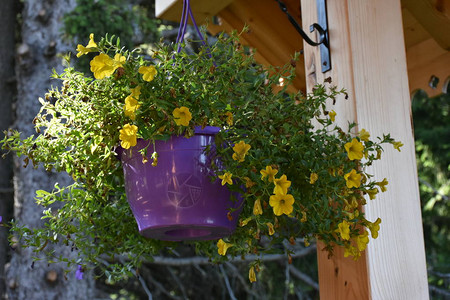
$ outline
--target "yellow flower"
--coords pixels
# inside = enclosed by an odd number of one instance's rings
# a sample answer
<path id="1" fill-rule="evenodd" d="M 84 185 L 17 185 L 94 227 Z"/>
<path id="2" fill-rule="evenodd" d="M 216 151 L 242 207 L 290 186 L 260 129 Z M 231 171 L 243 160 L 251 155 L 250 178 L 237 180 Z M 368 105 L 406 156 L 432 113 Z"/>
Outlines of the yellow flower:
<path id="1" fill-rule="evenodd" d="M 254 268 L 255 267 L 251 267 L 249 271 L 249 279 L 251 283 L 256 282 L 256 276 Z"/>
<path id="2" fill-rule="evenodd" d="M 329 113 L 330 119 L 333 123 L 335 120 L 336 112 L 333 110 L 330 112 Z"/>
<path id="3" fill-rule="evenodd" d="M 336 169 L 332 168 L 328 168 L 328 173 L 334 177 L 336 176 Z"/>
<path id="4" fill-rule="evenodd" d="M 344 257 L 353 256 L 353 258 L 355 261 L 359 258 L 361 254 L 359 250 L 354 247 L 350 245 L 347 245 L 345 246 Z"/>
<path id="5" fill-rule="evenodd" d="M 288 215 L 292 213 L 293 209 L 294 198 L 292 195 L 288 194 L 276 194 L 271 196 L 270 197 L 269 203 L 273 210 L 274 214 L 277 216 L 284 214 Z"/>
<path id="6" fill-rule="evenodd" d="M 352 220 L 355 218 L 357 218 L 359 216 L 359 212 L 360 211 L 356 210 L 352 213 L 347 214 L 349 215 L 349 219 Z"/>
<path id="7" fill-rule="evenodd" d="M 125 104 L 123 108 L 126 116 L 130 117 L 131 120 L 135 120 L 135 111 L 141 106 L 137 103 L 139 102 L 131 95 L 125 98 Z"/>
<path id="8" fill-rule="evenodd" d="M 226 112 L 225 114 L 227 118 L 226 117 L 226 121 L 230 127 L 231 126 L 233 125 L 233 114 L 230 112 Z"/>
<path id="9" fill-rule="evenodd" d="M 135 88 L 131 88 L 130 90 L 131 92 L 131 96 L 135 98 L 135 99 L 139 99 L 141 93 L 140 89 L 141 91 L 141 86 L 136 86 Z"/>
<path id="10" fill-rule="evenodd" d="M 381 219 L 380 218 L 376 218 L 378 219 L 374 222 L 372 223 L 369 222 L 367 226 L 369 229 L 371 233 L 372 238 L 376 239 L 378 236 L 378 232 L 380 228 Z"/>
<path id="11" fill-rule="evenodd" d="M 338 168 L 337 172 L 339 176 L 343 176 L 344 175 L 343 166 L 342 165 Z"/>
<path id="12" fill-rule="evenodd" d="M 157 71 L 155 67 L 153 66 L 141 66 L 138 70 L 139 73 L 143 75 L 143 79 L 146 81 L 151 82 L 157 74 Z"/>
<path id="13" fill-rule="evenodd" d="M 119 131 L 120 135 L 119 138 L 121 141 L 121 147 L 125 149 L 129 149 L 131 147 L 135 146 L 137 143 L 137 133 L 138 127 L 134 125 L 127 124 Z"/>
<path id="14" fill-rule="evenodd" d="M 342 221 L 342 222 L 338 224 L 338 229 L 335 231 L 338 232 L 343 240 L 349 240 L 350 238 L 350 232 L 349 223 L 345 220 Z"/>
<path id="15" fill-rule="evenodd" d="M 269 227 L 268 228 L 269 235 L 273 235 L 275 232 L 274 227 L 272 223 L 269 222 L 265 224 Z"/>
<path id="16" fill-rule="evenodd" d="M 355 197 L 352 197 L 352 199 L 350 203 L 349 204 L 347 200 L 344 200 L 346 204 L 345 208 L 343 208 L 347 211 L 350 211 L 358 207 L 359 204 L 358 203 Z"/>
<path id="17" fill-rule="evenodd" d="M 83 46 L 84 45 L 78 44 L 76 49 L 78 52 L 76 55 L 77 57 L 81 57 L 83 55 L 87 54 L 87 53 L 95 51 Z"/>
<path id="18" fill-rule="evenodd" d="M 123 107 L 126 116 L 130 117 L 133 120 L 135 120 L 135 112 L 140 106 L 138 103 L 137 99 L 139 99 L 141 86 L 137 86 L 136 88 L 130 89 L 132 94 L 125 98 L 125 104 Z"/>
<path id="19" fill-rule="evenodd" d="M 368 142 L 366 141 L 369 141 L 370 133 L 364 129 L 362 129 L 359 133 L 360 140 Z"/>
<path id="20" fill-rule="evenodd" d="M 115 55 L 113 60 L 115 68 L 122 67 L 123 67 L 123 63 L 127 62 L 126 61 L 126 57 L 118 53 L 116 54 Z"/>
<path id="21" fill-rule="evenodd" d="M 78 52 L 76 56 L 79 57 L 80 57 L 83 55 L 87 54 L 87 53 L 96 51 L 98 46 L 97 45 L 94 41 L 94 35 L 95 34 L 91 33 L 89 38 L 90 38 L 88 45 L 85 47 L 80 44 L 77 45 L 77 50 Z"/>
<path id="22" fill-rule="evenodd" d="M 283 175 L 278 179 L 275 178 L 274 181 L 275 186 L 273 192 L 275 194 L 287 194 L 287 191 L 291 184 L 291 181 L 287 180 L 287 176 L 285 175 Z"/>
<path id="23" fill-rule="evenodd" d="M 234 145 L 233 150 L 236 153 L 233 153 L 232 158 L 237 161 L 239 162 L 243 162 L 245 158 L 246 155 L 251 147 L 250 145 L 245 143 L 244 141 L 240 141 L 240 142 Z"/>
<path id="24" fill-rule="evenodd" d="M 396 149 L 400 152 L 401 152 L 400 147 L 401 147 L 405 144 L 401 143 L 403 142 L 397 141 L 392 143 L 394 147 L 394 149 Z"/>
<path id="25" fill-rule="evenodd" d="M 275 178 L 275 176 L 278 172 L 278 170 L 276 169 L 272 169 L 272 167 L 270 166 L 266 166 L 266 170 L 262 169 L 260 172 L 262 176 L 261 177 L 262 181 L 265 177 L 267 177 L 269 182 L 273 182 Z"/>
<path id="26" fill-rule="evenodd" d="M 252 217 L 249 217 L 243 220 L 240 220 L 240 222 L 239 226 L 243 227 L 247 225 L 252 219 Z"/>
<path id="27" fill-rule="evenodd" d="M 347 152 L 348 156 L 350 160 L 361 159 L 362 160 L 364 147 L 362 143 L 360 142 L 355 138 L 353 138 L 351 142 L 345 144 L 344 146 Z"/>
<path id="28" fill-rule="evenodd" d="M 226 255 L 227 249 L 233 246 L 233 244 L 224 242 L 222 239 L 218 239 L 220 240 L 217 243 L 218 250 L 218 254 L 224 256 Z"/>
<path id="29" fill-rule="evenodd" d="M 309 247 L 310 245 L 310 243 L 308 239 L 306 238 L 305 237 L 304 242 L 305 247 Z"/>
<path id="30" fill-rule="evenodd" d="M 181 125 L 184 126 L 188 126 L 191 119 L 192 119 L 192 115 L 188 108 L 184 106 L 183 106 L 179 108 L 175 108 L 172 113 L 173 114 L 175 123 L 179 126 Z"/>
<path id="31" fill-rule="evenodd" d="M 263 213 L 260 199 L 259 198 L 254 202 L 253 213 L 255 215 L 261 215 Z"/>
<path id="32" fill-rule="evenodd" d="M 381 157 L 382 151 L 379 149 L 377 149 L 377 153 L 376 160 L 379 160 Z"/>
<path id="33" fill-rule="evenodd" d="M 344 175 L 344 177 L 346 181 L 346 185 L 348 188 L 352 188 L 353 187 L 357 188 L 360 186 L 362 177 L 361 174 L 356 173 L 356 172 L 353 168 L 352 171 Z"/>
<path id="34" fill-rule="evenodd" d="M 370 189 L 366 191 L 370 198 L 372 200 L 376 198 L 376 194 L 378 193 L 378 189 L 376 188 L 372 188 L 374 189 Z"/>
<path id="35" fill-rule="evenodd" d="M 310 184 L 314 184 L 318 179 L 319 178 L 317 173 L 311 173 L 310 178 Z"/>
<path id="36" fill-rule="evenodd" d="M 152 160 L 151 166 L 152 165 L 154 167 L 156 167 L 158 164 L 158 160 L 159 154 L 155 151 L 154 151 L 151 156 Z"/>
<path id="37" fill-rule="evenodd" d="M 101 53 L 93 58 L 90 63 L 91 69 L 96 79 L 102 79 L 105 77 L 111 76 L 115 70 L 116 68 L 114 62 L 114 60 L 107 55 L 103 53 Z"/>
<path id="38" fill-rule="evenodd" d="M 152 161 L 151 165 L 154 167 L 156 167 L 158 164 L 158 158 L 154 158 Z"/>
<path id="39" fill-rule="evenodd" d="M 245 183 L 246 188 L 250 188 L 254 186 L 256 183 L 252 181 L 249 177 L 244 177 Z"/>
<path id="40" fill-rule="evenodd" d="M 227 183 L 230 185 L 234 184 L 233 183 L 231 177 L 232 179 L 232 173 L 228 172 L 226 172 L 222 175 L 217 176 L 222 180 L 221 184 L 224 185 Z"/>
<path id="41" fill-rule="evenodd" d="M 380 187 L 380 188 L 382 192 L 385 192 L 387 190 L 386 186 L 388 183 L 387 179 L 385 178 L 384 177 L 383 181 L 375 183 Z"/>
<path id="42" fill-rule="evenodd" d="M 114 59 L 110 58 L 107 54 L 102 53 L 93 58 L 90 63 L 91 69 L 96 79 L 102 79 L 111 76 L 118 67 L 122 67 L 123 63 L 125 62 L 126 58 L 120 54 L 115 55 Z"/>
<path id="43" fill-rule="evenodd" d="M 307 220 L 307 215 L 305 211 L 302 211 L 302 217 L 300 221 L 303 223 L 305 223 Z"/>
<path id="44" fill-rule="evenodd" d="M 344 257 L 352 256 L 353 251 L 354 247 L 350 245 L 346 245 L 344 251 Z"/>
<path id="45" fill-rule="evenodd" d="M 364 231 L 364 233 L 356 237 L 356 243 L 359 250 L 360 251 L 364 251 L 366 249 L 367 245 L 369 242 L 368 232 L 366 231 Z"/>

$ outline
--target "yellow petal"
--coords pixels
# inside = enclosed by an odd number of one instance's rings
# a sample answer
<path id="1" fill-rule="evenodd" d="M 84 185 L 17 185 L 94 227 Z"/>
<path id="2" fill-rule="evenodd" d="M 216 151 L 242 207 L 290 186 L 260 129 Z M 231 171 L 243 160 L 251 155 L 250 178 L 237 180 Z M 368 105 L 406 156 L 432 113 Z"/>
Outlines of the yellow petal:
<path id="1" fill-rule="evenodd" d="M 362 160 L 364 147 L 362 143 L 360 142 L 355 138 L 353 138 L 351 142 L 345 144 L 344 147 L 347 152 L 349 160 L 350 159 L 351 160 L 356 160 L 354 159 L 360 160 L 361 158 Z"/>
<path id="2" fill-rule="evenodd" d="M 251 267 L 249 271 L 249 279 L 251 283 L 256 282 L 256 274 L 254 268 L 255 267 Z"/>
<path id="3" fill-rule="evenodd" d="M 268 231 L 269 235 L 273 235 L 275 232 L 273 224 L 269 222 L 270 223 L 266 223 L 266 224 L 268 227 Z"/>
<path id="4" fill-rule="evenodd" d="M 330 112 L 329 113 L 330 119 L 333 123 L 335 120 L 336 112 L 333 110 Z"/>
<path id="5" fill-rule="evenodd" d="M 260 199 L 259 198 L 255 201 L 253 209 L 253 214 L 256 215 L 261 215 L 263 213 Z"/>
<path id="6" fill-rule="evenodd" d="M 361 129 L 360 133 L 359 131 L 359 136 L 362 141 L 367 141 L 365 142 L 369 141 L 370 135 L 370 133 L 364 129 Z"/>
<path id="7" fill-rule="evenodd" d="M 311 173 L 310 178 L 310 184 L 314 184 L 318 179 L 318 174 L 316 173 Z"/>
<path id="8" fill-rule="evenodd" d="M 151 82 L 157 74 L 157 71 L 155 67 L 153 66 L 141 66 L 138 71 L 139 73 L 143 75 L 143 79 L 148 82 Z"/>
<path id="9" fill-rule="evenodd" d="M 218 250 L 218 254 L 224 256 L 225 256 L 228 249 L 229 248 L 233 246 L 233 244 L 224 242 L 221 238 L 217 243 Z"/>

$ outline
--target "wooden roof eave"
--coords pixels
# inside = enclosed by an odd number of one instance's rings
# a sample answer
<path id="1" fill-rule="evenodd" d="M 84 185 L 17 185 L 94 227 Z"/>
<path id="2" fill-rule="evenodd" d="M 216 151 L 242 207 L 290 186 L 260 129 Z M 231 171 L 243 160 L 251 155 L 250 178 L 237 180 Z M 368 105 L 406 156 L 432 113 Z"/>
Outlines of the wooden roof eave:
<path id="1" fill-rule="evenodd" d="M 191 7 L 198 23 L 209 23 L 208 30 L 214 34 L 223 31 L 229 32 L 234 29 L 240 31 L 246 24 L 251 30 L 241 36 L 242 42 L 256 49 L 255 59 L 264 65 L 280 66 L 288 63 L 296 51 L 302 51 L 303 47 L 302 39 L 280 9 L 275 1 L 243 0 L 191 0 Z M 411 93 L 418 89 L 424 89 L 430 96 L 434 96 L 442 92 L 443 83 L 449 80 L 450 58 L 450 1 L 424 0 L 402 0 L 402 10 L 405 44 L 407 56 L 409 83 Z M 155 4 L 157 17 L 174 21 L 179 21 L 182 9 L 182 0 L 156 0 Z M 304 60 L 297 61 L 296 76 L 290 91 L 298 90 L 305 91 L 306 87 L 305 69 Z M 301 24 L 301 15 L 300 4 L 298 0 L 284 0 L 289 12 L 295 17 L 299 24 Z M 440 81 L 438 88 L 431 88 L 428 84 L 431 76 L 439 77 Z M 220 24 L 216 25 L 210 21 L 213 16 L 218 16 Z M 330 36 L 331 43 L 334 36 Z"/>
<path id="2" fill-rule="evenodd" d="M 212 1 L 200 0 L 191 0 L 191 7 L 197 22 L 201 24 L 208 22 L 208 29 L 212 34 L 216 34 L 222 31 L 229 32 L 236 30 L 240 31 L 247 25 L 249 29 L 248 32 L 242 34 L 241 39 L 242 43 L 248 45 L 256 50 L 255 57 L 258 62 L 264 65 L 282 66 L 290 62 L 296 52 L 301 52 L 303 48 L 303 43 L 300 36 L 284 14 L 280 9 L 275 1 L 245 0 L 224 1 L 210 0 Z M 175 21 L 180 19 L 182 10 L 181 1 L 167 0 L 158 0 L 156 3 L 156 13 L 157 17 Z M 294 92 L 299 90 L 306 91 L 306 83 L 304 69 L 304 60 L 300 59 L 296 64 L 296 77 L 288 90 Z M 299 1 L 285 1 L 287 7 L 290 13 L 296 18 L 298 23 L 301 24 L 300 13 L 300 5 Z M 210 21 L 212 16 L 219 16 L 219 24 L 214 24 Z M 167 2 L 164 6 L 157 2 Z M 204 2 L 208 2 L 208 6 L 202 6 Z M 224 7 L 219 11 L 218 6 Z M 223 3 L 227 3 L 226 7 Z"/>

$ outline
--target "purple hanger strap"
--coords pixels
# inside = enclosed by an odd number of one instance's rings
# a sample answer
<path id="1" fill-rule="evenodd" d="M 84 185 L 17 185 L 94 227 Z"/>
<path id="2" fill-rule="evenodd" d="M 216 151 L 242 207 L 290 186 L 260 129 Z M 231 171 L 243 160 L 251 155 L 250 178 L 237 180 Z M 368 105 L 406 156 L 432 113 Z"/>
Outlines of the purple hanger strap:
<path id="1" fill-rule="evenodd" d="M 183 42 L 187 27 L 188 20 L 188 16 L 190 17 L 197 32 L 198 33 L 201 40 L 202 44 L 206 47 L 208 56 L 212 59 L 212 56 L 208 45 L 206 44 L 205 39 L 200 30 L 196 22 L 191 9 L 190 4 L 190 0 L 183 0 L 183 7 L 179 30 L 176 42 L 178 46 L 177 47 L 177 53 L 180 53 L 182 46 L 182 42 Z M 217 66 L 215 62 L 213 62 L 214 66 L 218 67 Z"/>

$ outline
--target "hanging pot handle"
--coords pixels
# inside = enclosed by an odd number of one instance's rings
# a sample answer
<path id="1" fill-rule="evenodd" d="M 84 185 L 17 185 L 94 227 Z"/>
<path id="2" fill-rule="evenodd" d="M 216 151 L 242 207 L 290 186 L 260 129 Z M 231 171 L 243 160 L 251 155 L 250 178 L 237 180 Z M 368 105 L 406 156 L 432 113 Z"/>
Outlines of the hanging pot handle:
<path id="1" fill-rule="evenodd" d="M 186 30 L 189 16 L 197 32 L 201 39 L 202 44 L 207 48 L 207 52 L 209 57 L 212 58 L 209 47 L 208 46 L 205 41 L 205 39 L 202 34 L 198 27 L 192 12 L 190 5 L 190 0 L 183 0 L 183 5 L 182 14 L 180 22 L 180 25 L 176 41 L 177 47 L 177 53 L 181 53 L 182 44 Z M 216 66 L 215 62 L 213 66 Z"/>

